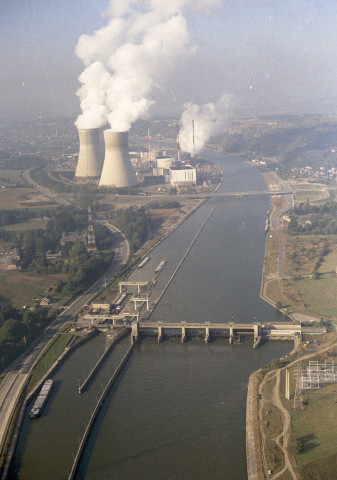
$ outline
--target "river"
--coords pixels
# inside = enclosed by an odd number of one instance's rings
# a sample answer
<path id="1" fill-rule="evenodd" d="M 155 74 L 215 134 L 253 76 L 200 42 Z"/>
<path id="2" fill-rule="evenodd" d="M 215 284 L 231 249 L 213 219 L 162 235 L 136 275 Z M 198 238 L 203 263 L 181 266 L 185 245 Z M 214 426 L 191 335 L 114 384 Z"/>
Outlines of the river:
<path id="1" fill-rule="evenodd" d="M 249 339 L 240 345 L 229 345 L 228 340 L 218 339 L 207 345 L 200 339 L 193 339 L 182 345 L 179 338 L 168 339 L 158 345 L 155 338 L 145 338 L 138 344 L 121 376 L 111 391 L 100 412 L 84 452 L 76 478 L 90 480 L 116 479 L 159 480 L 179 479 L 184 480 L 215 479 L 246 480 L 245 435 L 245 407 L 247 382 L 250 373 L 272 359 L 288 352 L 291 347 L 290 342 L 269 342 L 254 350 Z M 231 199 L 213 198 L 204 204 L 150 254 L 151 260 L 140 270 L 134 272 L 132 279 L 149 280 L 161 259 L 168 262 L 159 275 L 151 296 L 152 300 L 157 298 L 213 207 L 215 210 L 153 313 L 153 319 L 164 321 L 227 322 L 231 320 L 242 323 L 282 319 L 276 310 L 259 298 L 265 244 L 264 225 L 269 205 L 268 198 Z M 56 387 L 41 417 L 33 422 L 26 416 L 9 478 L 24 480 L 66 480 L 81 435 L 98 395 L 128 344 L 127 338 L 117 345 L 86 392 L 80 396 L 77 392 L 78 383 L 104 346 L 104 336 L 98 336 L 73 353 L 55 375 Z M 214 154 L 209 155 L 223 169 L 222 191 L 266 190 L 262 174 L 244 162 Z"/>

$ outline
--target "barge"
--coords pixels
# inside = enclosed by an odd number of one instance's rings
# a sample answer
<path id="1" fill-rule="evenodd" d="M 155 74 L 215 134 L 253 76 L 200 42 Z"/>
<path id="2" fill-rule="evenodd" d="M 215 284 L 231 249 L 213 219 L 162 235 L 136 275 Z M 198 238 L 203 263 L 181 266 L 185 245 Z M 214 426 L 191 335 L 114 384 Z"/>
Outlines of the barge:
<path id="1" fill-rule="evenodd" d="M 146 257 L 138 264 L 138 268 L 142 268 L 150 259 L 150 257 Z"/>
<path id="2" fill-rule="evenodd" d="M 45 405 L 51 391 L 51 389 L 53 384 L 53 380 L 49 379 L 47 380 L 46 380 L 41 389 L 40 393 L 37 398 L 29 414 L 30 418 L 34 418 L 39 417 L 41 413 L 43 408 Z"/>
<path id="3" fill-rule="evenodd" d="M 161 261 L 159 265 L 156 268 L 154 272 L 156 273 L 154 274 L 159 274 L 159 273 L 164 267 L 166 263 L 166 261 L 164 260 L 162 261 Z"/>

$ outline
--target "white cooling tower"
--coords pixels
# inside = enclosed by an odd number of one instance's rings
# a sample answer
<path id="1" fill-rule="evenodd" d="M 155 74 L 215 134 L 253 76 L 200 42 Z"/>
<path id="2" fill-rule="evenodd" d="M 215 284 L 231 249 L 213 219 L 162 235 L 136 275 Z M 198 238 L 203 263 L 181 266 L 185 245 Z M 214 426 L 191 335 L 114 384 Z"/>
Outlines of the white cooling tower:
<path id="1" fill-rule="evenodd" d="M 101 176 L 99 186 L 105 186 L 126 187 L 136 185 L 137 181 L 135 173 L 130 162 L 128 148 L 128 132 L 115 132 L 109 129 L 110 130 L 104 130 L 105 150 L 105 157 Z"/>
<path id="2" fill-rule="evenodd" d="M 79 149 L 79 154 L 75 177 L 99 177 L 101 173 L 102 167 L 102 156 L 99 143 L 99 138 L 100 128 L 93 128 L 91 129 L 78 129 L 80 146 Z"/>

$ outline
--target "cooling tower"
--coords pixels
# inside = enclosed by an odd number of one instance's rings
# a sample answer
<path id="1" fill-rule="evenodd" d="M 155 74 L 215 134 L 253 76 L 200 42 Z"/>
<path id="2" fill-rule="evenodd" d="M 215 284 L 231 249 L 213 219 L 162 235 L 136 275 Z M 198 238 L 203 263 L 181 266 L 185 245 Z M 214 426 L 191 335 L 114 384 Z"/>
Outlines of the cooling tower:
<path id="1" fill-rule="evenodd" d="M 105 150 L 105 157 L 101 176 L 99 186 L 106 186 L 125 187 L 132 186 L 137 184 L 137 180 L 129 158 L 128 147 L 128 132 L 115 132 L 111 130 L 104 130 Z"/>
<path id="2" fill-rule="evenodd" d="M 102 167 L 101 155 L 99 141 L 99 136 L 100 128 L 93 128 L 91 129 L 78 129 L 80 146 L 79 149 L 79 154 L 75 177 L 99 177 L 101 173 Z"/>

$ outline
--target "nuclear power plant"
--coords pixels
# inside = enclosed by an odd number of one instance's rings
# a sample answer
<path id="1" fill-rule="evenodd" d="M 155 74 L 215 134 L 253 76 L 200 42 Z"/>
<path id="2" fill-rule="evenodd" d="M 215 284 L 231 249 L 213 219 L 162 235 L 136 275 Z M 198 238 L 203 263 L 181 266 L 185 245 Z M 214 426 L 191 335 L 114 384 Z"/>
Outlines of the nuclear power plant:
<path id="1" fill-rule="evenodd" d="M 130 161 L 128 147 L 128 132 L 115 132 L 109 128 L 108 130 L 104 130 L 105 152 L 104 162 L 101 176 L 99 186 L 120 187 L 126 187 L 133 186 L 137 184 L 136 176 Z"/>
<path id="2" fill-rule="evenodd" d="M 102 155 L 100 147 L 99 138 L 100 128 L 93 128 L 91 129 L 78 129 L 79 139 L 79 154 L 75 177 L 81 178 L 98 177 L 101 175 L 102 165 Z"/>

